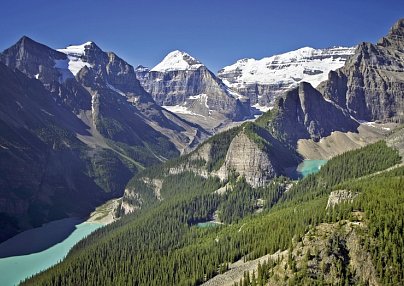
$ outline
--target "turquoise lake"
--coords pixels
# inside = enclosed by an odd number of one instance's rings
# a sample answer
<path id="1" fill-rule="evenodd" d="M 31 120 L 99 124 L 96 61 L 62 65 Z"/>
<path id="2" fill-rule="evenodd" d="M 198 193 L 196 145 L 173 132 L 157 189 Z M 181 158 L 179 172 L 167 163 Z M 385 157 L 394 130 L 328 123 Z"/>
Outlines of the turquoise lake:
<path id="1" fill-rule="evenodd" d="M 317 173 L 321 168 L 321 166 L 325 165 L 327 162 L 327 160 L 305 160 L 297 167 L 297 171 L 301 176 L 305 177 L 311 174 Z"/>
<path id="2" fill-rule="evenodd" d="M 195 224 L 198 226 L 196 227 L 204 228 L 215 227 L 219 225 L 218 223 L 211 221 L 207 221 L 209 222 L 202 222 Z"/>
<path id="3" fill-rule="evenodd" d="M 48 268 L 62 260 L 73 246 L 79 241 L 103 225 L 99 223 L 87 222 L 83 222 L 77 219 L 64 219 L 46 224 L 41 227 L 26 231 L 0 244 L 0 252 L 3 258 L 0 258 L 0 285 L 5 286 L 18 285 L 19 282 L 39 272 Z M 34 251 L 38 249 L 38 245 L 47 245 L 42 241 L 50 237 L 51 242 L 56 238 L 52 237 L 52 232 L 60 232 L 67 229 L 69 233 L 65 233 L 65 237 L 63 241 L 58 236 L 59 242 L 42 251 L 29 254 L 5 257 L 8 252 L 16 251 L 24 245 L 28 245 L 28 247 L 24 247 L 26 253 L 30 248 Z"/>

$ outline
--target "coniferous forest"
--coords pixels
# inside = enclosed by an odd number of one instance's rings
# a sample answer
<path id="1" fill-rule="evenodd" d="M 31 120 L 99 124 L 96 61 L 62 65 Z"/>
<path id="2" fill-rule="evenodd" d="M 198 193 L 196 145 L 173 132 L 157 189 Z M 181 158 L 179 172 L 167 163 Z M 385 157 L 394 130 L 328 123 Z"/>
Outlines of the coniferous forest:
<path id="1" fill-rule="evenodd" d="M 401 161 L 398 153 L 382 141 L 357 150 L 347 152 L 332 159 L 317 173 L 295 182 L 279 177 L 266 187 L 255 189 L 249 186 L 242 177 L 233 174 L 228 185 L 232 187 L 223 194 L 214 193 L 223 184 L 217 179 L 200 177 L 191 172 L 168 176 L 164 182 L 161 193 L 171 195 L 161 202 L 152 202 L 145 208 L 97 231 L 75 246 L 64 261 L 44 272 L 24 282 L 23 285 L 81 285 L 83 280 L 92 285 L 197 285 L 227 270 L 230 264 L 240 259 L 246 261 L 279 251 L 289 250 L 290 258 L 284 269 L 291 269 L 281 282 L 278 278 L 279 261 L 263 261 L 252 277 L 247 272 L 237 285 L 262 285 L 274 281 L 299 285 L 367 285 L 369 281 L 353 269 L 342 257 L 333 264 L 344 275 L 335 275 L 334 280 L 327 280 L 322 274 L 307 275 L 307 266 L 293 265 L 293 248 L 312 229 L 322 224 L 329 224 L 345 221 L 354 221 L 353 213 L 361 213 L 366 227 L 359 235 L 363 249 L 369 256 L 382 285 L 399 285 L 404 282 L 403 267 L 404 167 L 383 171 Z M 357 194 L 356 198 L 331 209 L 326 209 L 328 196 L 333 190 L 348 190 Z M 210 220 L 215 212 L 219 213 L 220 220 L 224 223 L 214 227 L 200 228 L 196 223 Z M 338 258 L 343 251 L 330 238 L 330 253 Z M 312 257 L 306 256 L 306 262 Z"/>

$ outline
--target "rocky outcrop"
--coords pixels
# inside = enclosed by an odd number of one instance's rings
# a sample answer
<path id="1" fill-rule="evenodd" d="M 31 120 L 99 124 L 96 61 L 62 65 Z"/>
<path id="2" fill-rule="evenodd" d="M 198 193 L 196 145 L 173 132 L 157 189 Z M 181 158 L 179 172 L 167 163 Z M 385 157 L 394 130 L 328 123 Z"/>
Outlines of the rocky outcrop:
<path id="1" fill-rule="evenodd" d="M 354 55 L 346 63 L 344 67 L 334 72 L 330 72 L 328 80 L 318 87 L 325 97 L 333 101 L 343 108 L 349 111 L 352 116 L 359 120 L 372 121 L 378 120 L 385 121 L 403 121 L 404 113 L 404 19 L 400 19 L 392 28 L 387 36 L 382 38 L 377 44 L 365 43 L 361 43 L 356 50 Z"/>
<path id="2" fill-rule="evenodd" d="M 392 134 L 386 138 L 386 141 L 387 145 L 393 148 L 398 150 L 404 164 L 404 127 L 401 127 L 401 128 L 397 130 Z"/>
<path id="3" fill-rule="evenodd" d="M 295 147 L 298 139 L 312 139 L 317 142 L 323 137 L 328 136 L 335 131 L 347 132 L 356 130 L 359 125 L 356 121 L 351 118 L 348 113 L 332 102 L 325 100 L 319 91 L 315 89 L 308 83 L 299 83 L 299 87 L 289 91 L 283 96 L 279 98 L 273 111 L 258 120 L 262 124 L 266 125 L 268 129 L 280 139 Z M 269 120 L 266 118 L 269 116 Z"/>
<path id="4" fill-rule="evenodd" d="M 375 286 L 380 285 L 375 265 L 372 259 L 372 255 L 362 245 L 364 237 L 367 231 L 367 225 L 359 219 L 359 221 L 342 221 L 332 224 L 323 223 L 309 230 L 298 242 L 293 245 L 281 259 L 275 260 L 274 266 L 270 271 L 274 274 L 270 277 L 268 285 L 288 285 L 296 283 L 295 277 L 303 277 L 303 281 L 299 281 L 301 285 L 315 285 L 321 279 L 322 282 L 328 284 L 343 284 L 344 273 L 350 273 L 349 280 L 349 284 L 356 285 L 362 284 Z M 359 217 L 362 214 L 354 213 L 351 215 Z"/>
<path id="5" fill-rule="evenodd" d="M 126 188 L 120 204 L 117 208 L 117 212 L 118 216 L 120 216 L 132 213 L 141 208 L 144 202 L 140 194 L 135 192 L 134 190 L 127 189 Z"/>
<path id="6" fill-rule="evenodd" d="M 347 190 L 335 190 L 337 191 L 332 191 L 329 196 L 327 204 L 326 209 L 330 209 L 339 204 L 340 204 L 344 202 L 352 202 L 353 198 L 354 200 L 358 194 Z"/>
<path id="7" fill-rule="evenodd" d="M 278 173 L 270 158 L 268 153 L 267 153 L 254 142 L 243 132 L 242 132 L 236 136 L 231 143 L 224 163 L 218 172 L 219 177 L 226 178 L 230 172 L 234 172 L 244 177 L 249 184 L 254 187 L 262 187 L 271 179 L 275 177 Z"/>

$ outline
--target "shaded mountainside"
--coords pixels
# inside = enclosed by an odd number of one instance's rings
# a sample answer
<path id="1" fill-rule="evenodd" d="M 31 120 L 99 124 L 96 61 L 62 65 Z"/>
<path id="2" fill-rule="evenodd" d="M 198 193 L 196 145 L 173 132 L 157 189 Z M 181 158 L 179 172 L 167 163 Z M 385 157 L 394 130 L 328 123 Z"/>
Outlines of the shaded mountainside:
<path id="1" fill-rule="evenodd" d="M 294 147 L 299 139 L 312 139 L 317 141 L 321 138 L 329 136 L 332 132 L 337 131 L 345 132 L 352 131 L 356 132 L 357 128 L 359 127 L 359 123 L 350 117 L 348 113 L 332 102 L 326 100 L 321 94 L 309 84 L 302 82 L 298 87 L 287 92 L 276 101 L 274 109 L 266 113 L 256 121 L 257 124 L 263 126 L 269 130 L 280 139 Z"/>
<path id="2" fill-rule="evenodd" d="M 402 270 L 402 226 L 400 222 L 404 208 L 398 202 L 402 200 L 403 166 L 387 172 L 382 171 L 400 162 L 398 151 L 389 148 L 383 141 L 332 159 L 315 175 L 311 175 L 296 183 L 283 179 L 276 180 L 262 188 L 253 188 L 242 178 L 230 177 L 225 192 L 220 194 L 216 191 L 225 185 L 214 178 L 204 178 L 187 172 L 180 175 L 172 174 L 165 177 L 160 190 L 163 200 L 132 215 L 125 216 L 122 220 L 98 231 L 77 245 L 70 253 L 65 261 L 25 282 L 24 285 L 50 285 L 55 282 L 64 285 L 80 284 L 84 278 L 87 284 L 108 285 L 116 284 L 131 285 L 198 285 L 221 273 L 226 273 L 230 264 L 241 259 L 247 261 L 280 251 L 286 251 L 286 259 L 271 260 L 261 264 L 258 275 L 261 283 L 289 281 L 296 284 L 312 285 L 316 283 L 338 281 L 351 285 L 372 283 L 374 278 L 381 285 L 399 284 L 403 282 Z M 327 209 L 328 194 L 341 189 L 357 193 L 356 197 Z M 221 221 L 227 223 L 211 228 L 198 228 L 195 223 L 208 220 L 217 212 Z M 150 177 L 159 170 L 153 168 L 146 171 Z M 153 189 L 142 188 L 153 197 Z M 228 139 L 236 138 L 236 134 L 227 133 Z M 211 145 L 218 141 L 218 137 L 212 137 Z M 366 265 L 372 266 L 373 271 L 369 274 Z M 257 271 L 254 278 L 249 274 L 247 279 L 257 279 Z M 323 245 L 328 247 L 319 249 Z M 139 267 L 132 267 L 134 263 Z"/>
<path id="3" fill-rule="evenodd" d="M 126 183 L 137 169 L 134 164 L 109 149 L 101 148 L 90 148 L 76 138 L 76 134 L 88 136 L 87 126 L 72 113 L 55 103 L 51 95 L 38 80 L 28 78 L 18 70 L 13 71 L 0 62 L 0 84 L 1 88 L 0 121 L 1 131 L 0 146 L 0 211 L 2 232 L 0 239 L 4 240 L 22 229 L 38 226 L 47 221 L 72 215 L 83 216 L 91 211 L 93 207 L 110 198 L 120 195 Z"/>
<path id="4" fill-rule="evenodd" d="M 140 169 L 177 156 L 182 152 L 193 148 L 209 134 L 200 127 L 186 121 L 156 104 L 148 93 L 141 87 L 132 67 L 113 53 L 105 53 L 96 44 L 89 42 L 79 46 L 71 46 L 57 51 L 24 36 L 14 45 L 0 54 L 1 70 L 1 114 L 2 166 L 1 211 L 4 217 L 1 221 L 8 225 L 1 238 L 3 240 L 20 230 L 39 225 L 47 221 L 67 216 L 85 216 L 93 208 L 107 199 L 121 195 L 128 180 Z"/>
<path id="5" fill-rule="evenodd" d="M 370 121 L 380 120 L 383 121 L 403 121 L 404 111 L 404 19 L 401 19 L 393 26 L 388 35 L 382 38 L 377 44 L 365 43 L 361 43 L 357 48 L 354 55 L 346 63 L 344 67 L 334 72 L 330 72 L 328 80 L 320 85 L 318 89 L 325 97 L 333 101 L 343 108 L 349 111 L 356 119 Z"/>

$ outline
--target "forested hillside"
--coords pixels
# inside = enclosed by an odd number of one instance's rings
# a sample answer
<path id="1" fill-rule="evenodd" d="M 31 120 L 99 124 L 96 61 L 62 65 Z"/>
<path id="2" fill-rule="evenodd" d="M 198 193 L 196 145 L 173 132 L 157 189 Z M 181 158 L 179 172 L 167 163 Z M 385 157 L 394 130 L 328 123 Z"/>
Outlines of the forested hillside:
<path id="1" fill-rule="evenodd" d="M 375 266 L 377 282 L 386 285 L 403 283 L 402 267 L 403 207 L 403 167 L 368 177 L 373 173 L 383 170 L 401 161 L 398 152 L 386 146 L 383 141 L 339 156 L 331 160 L 316 174 L 294 183 L 285 178 L 278 178 L 263 188 L 251 188 L 242 177 L 234 174 L 228 178 L 225 192 L 214 192 L 225 185 L 217 179 L 200 177 L 190 172 L 169 175 L 164 181 L 161 190 L 162 197 L 167 194 L 163 200 L 150 202 L 149 206 L 131 215 L 124 216 L 121 220 L 98 231 L 72 249 L 66 260 L 22 284 L 27 285 L 82 285 L 84 280 L 86 285 L 197 285 L 227 270 L 229 264 L 242 258 L 248 260 L 281 250 L 289 250 L 290 264 L 295 254 L 294 250 L 308 232 L 322 225 L 358 219 L 352 213 L 361 213 L 362 221 L 366 226 L 365 233 L 359 233 L 365 242 L 363 252 L 371 256 L 371 265 Z M 314 269 L 309 276 L 301 274 L 308 270 L 299 263 L 279 269 L 280 260 L 267 262 L 264 269 L 260 266 L 259 281 L 248 278 L 242 285 L 263 285 L 268 282 L 276 285 L 288 282 L 307 285 L 343 283 L 368 285 L 368 277 L 345 260 L 344 249 L 331 248 L 329 254 L 342 259 L 330 259 L 330 265 L 323 269 L 323 276 Z M 330 192 L 344 188 L 358 195 L 353 199 L 330 209 L 325 209 Z M 220 221 L 225 222 L 215 227 L 199 228 L 196 223 L 210 220 L 215 212 L 219 212 Z M 331 271 L 335 268 L 344 270 L 339 272 Z"/>

